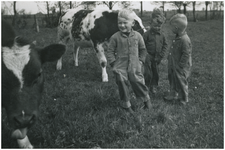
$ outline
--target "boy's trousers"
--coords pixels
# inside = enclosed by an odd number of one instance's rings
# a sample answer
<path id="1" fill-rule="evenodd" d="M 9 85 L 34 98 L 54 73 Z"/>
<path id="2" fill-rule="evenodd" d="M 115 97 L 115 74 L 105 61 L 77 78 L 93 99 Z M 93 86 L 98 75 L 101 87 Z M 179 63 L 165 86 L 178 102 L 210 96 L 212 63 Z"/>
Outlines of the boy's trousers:
<path id="1" fill-rule="evenodd" d="M 147 86 L 149 88 L 153 86 L 158 86 L 159 76 L 159 67 L 155 60 L 154 61 L 154 57 L 148 54 L 147 53 L 145 62 L 144 67 L 144 73 L 145 83 Z"/>
<path id="2" fill-rule="evenodd" d="M 178 66 L 174 67 L 169 67 L 168 70 L 168 76 L 170 87 L 170 91 L 173 92 L 175 91 L 179 93 L 178 94 L 179 98 L 187 102 L 188 102 L 188 80 L 187 82 L 189 75 L 190 77 L 190 67 L 187 71 L 187 67 L 186 69 L 183 69 Z"/>
<path id="3" fill-rule="evenodd" d="M 142 65 L 137 57 L 132 57 L 129 59 L 126 57 L 120 57 L 115 63 L 113 67 L 113 72 L 115 76 L 116 82 L 118 86 L 121 102 L 122 107 L 127 108 L 131 106 L 130 101 L 130 95 L 129 86 L 131 85 L 132 88 L 137 98 L 145 102 L 149 100 L 150 100 L 149 94 L 148 93 L 148 89 L 145 85 L 144 76 L 143 78 L 142 69 Z M 130 85 L 129 83 L 130 81 Z"/>

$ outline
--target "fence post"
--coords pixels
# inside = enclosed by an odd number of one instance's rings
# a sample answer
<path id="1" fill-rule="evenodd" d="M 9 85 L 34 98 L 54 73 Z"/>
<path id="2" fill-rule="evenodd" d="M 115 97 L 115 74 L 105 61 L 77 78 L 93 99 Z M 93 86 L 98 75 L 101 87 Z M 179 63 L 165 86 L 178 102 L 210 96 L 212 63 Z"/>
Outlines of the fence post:
<path id="1" fill-rule="evenodd" d="M 39 28 L 38 21 L 36 17 L 36 15 L 34 15 L 35 25 L 37 33 L 38 31 L 39 33 Z"/>

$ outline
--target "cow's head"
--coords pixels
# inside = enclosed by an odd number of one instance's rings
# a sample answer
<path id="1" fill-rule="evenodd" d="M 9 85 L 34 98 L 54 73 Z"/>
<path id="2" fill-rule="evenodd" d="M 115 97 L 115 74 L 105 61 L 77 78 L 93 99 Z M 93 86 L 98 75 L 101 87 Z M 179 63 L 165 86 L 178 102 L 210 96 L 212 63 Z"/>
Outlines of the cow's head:
<path id="1" fill-rule="evenodd" d="M 37 48 L 35 44 L 31 43 L 24 39 L 19 37 L 15 37 L 15 33 L 10 25 L 4 21 L 2 21 L 2 104 L 6 111 L 9 122 L 14 129 L 20 130 L 20 134 L 16 133 L 13 133 L 13 137 L 22 139 L 26 136 L 27 128 L 31 127 L 34 124 L 38 117 L 38 110 L 41 98 L 41 94 L 43 90 L 44 77 L 42 71 L 42 65 L 46 62 L 50 61 L 54 61 L 60 58 L 64 54 L 65 50 L 65 46 L 58 44 L 51 45 L 44 48 Z"/>

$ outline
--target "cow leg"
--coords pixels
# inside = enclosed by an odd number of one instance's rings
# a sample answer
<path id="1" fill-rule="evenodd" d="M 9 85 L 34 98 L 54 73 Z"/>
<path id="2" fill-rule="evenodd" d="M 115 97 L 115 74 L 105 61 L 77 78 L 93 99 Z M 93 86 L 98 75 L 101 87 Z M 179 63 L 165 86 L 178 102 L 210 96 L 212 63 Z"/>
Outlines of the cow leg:
<path id="1" fill-rule="evenodd" d="M 73 46 L 74 49 L 73 54 L 74 62 L 75 66 L 78 66 L 78 55 L 80 47 L 81 46 L 75 46 L 77 45 L 74 41 Z"/>
<path id="2" fill-rule="evenodd" d="M 57 34 L 59 42 L 57 43 L 62 44 L 67 46 L 68 42 L 70 39 L 70 33 L 66 30 L 65 30 L 60 27 L 58 27 L 58 36 Z M 62 57 L 57 61 L 56 68 L 57 70 L 61 70 L 62 68 Z"/>
<path id="3" fill-rule="evenodd" d="M 100 65 L 102 69 L 102 81 L 104 82 L 108 82 L 108 75 L 106 70 L 107 62 L 106 57 L 104 53 L 103 43 L 99 43 L 101 44 L 97 44 L 96 47 L 96 54 L 99 61 Z"/>
<path id="4" fill-rule="evenodd" d="M 62 68 L 62 56 L 57 62 L 56 68 L 57 70 L 61 70 Z"/>
<path id="5" fill-rule="evenodd" d="M 27 148 L 32 149 L 33 147 L 30 142 L 27 136 L 23 139 L 17 139 L 17 142 L 20 148 Z"/>

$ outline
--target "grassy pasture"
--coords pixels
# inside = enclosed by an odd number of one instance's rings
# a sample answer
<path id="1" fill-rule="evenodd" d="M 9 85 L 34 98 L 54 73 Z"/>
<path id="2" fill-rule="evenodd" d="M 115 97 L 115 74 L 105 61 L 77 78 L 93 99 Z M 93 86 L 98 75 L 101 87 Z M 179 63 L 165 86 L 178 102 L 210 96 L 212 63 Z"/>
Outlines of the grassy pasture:
<path id="1" fill-rule="evenodd" d="M 138 132 L 135 127 L 133 119 L 121 110 L 118 105 L 119 97 L 116 84 L 110 67 L 108 65 L 109 83 L 101 83 L 101 70 L 94 52 L 90 47 L 90 43 L 84 42 L 79 54 L 79 66 L 75 68 L 72 55 L 72 45 L 70 44 L 67 52 L 63 58 L 63 68 L 60 72 L 55 70 L 56 62 L 45 64 L 44 68 L 45 78 L 45 88 L 42 103 L 40 106 L 40 118 L 34 127 L 29 131 L 28 135 L 33 145 L 37 148 L 92 148 L 96 147 L 107 148 L 223 148 L 224 144 L 224 128 L 223 77 L 223 42 L 224 26 L 223 21 L 219 20 L 192 23 L 190 21 L 187 31 L 193 45 L 193 70 L 189 82 L 190 103 L 185 106 L 182 106 L 175 103 L 164 103 L 163 96 L 170 86 L 167 79 L 167 61 L 165 57 L 160 66 L 160 79 L 158 93 L 152 97 L 153 110 L 141 110 L 142 118 L 144 125 L 144 131 Z M 23 35 L 31 40 L 36 40 L 38 46 L 45 46 L 56 42 L 57 29 L 41 29 L 40 33 L 36 33 L 32 30 L 23 30 L 17 31 L 18 35 Z M 2 111 L 2 147 L 5 148 L 17 147 L 16 141 L 10 139 L 10 133 L 11 129 L 7 126 L 7 121 L 4 111 Z M 164 29 L 170 39 L 172 35 L 168 28 L 168 23 L 164 25 Z M 132 98 L 133 105 L 138 105 L 139 102 Z"/>

